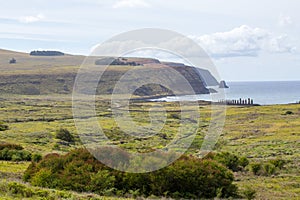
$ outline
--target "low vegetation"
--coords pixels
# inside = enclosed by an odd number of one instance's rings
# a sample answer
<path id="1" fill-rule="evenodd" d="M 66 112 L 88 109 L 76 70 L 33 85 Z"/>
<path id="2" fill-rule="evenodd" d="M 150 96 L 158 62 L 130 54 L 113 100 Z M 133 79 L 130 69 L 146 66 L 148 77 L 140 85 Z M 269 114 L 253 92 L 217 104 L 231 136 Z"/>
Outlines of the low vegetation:
<path id="1" fill-rule="evenodd" d="M 94 158 L 86 149 L 77 149 L 63 156 L 56 154 L 52 154 L 48 155 L 38 163 L 33 162 L 26 171 L 24 175 L 24 180 L 29 181 L 32 185 L 36 186 L 54 188 L 62 190 L 71 190 L 81 192 L 93 192 L 102 195 L 127 195 L 132 194 L 134 190 L 135 195 L 148 197 L 153 196 L 179 198 L 212 198 L 217 196 L 222 197 L 233 197 L 237 195 L 237 188 L 233 183 L 234 178 L 232 172 L 217 162 L 209 159 L 202 160 L 192 156 L 184 156 L 166 168 L 150 173 L 127 173 L 111 169 L 107 167 Z M 103 150 L 99 149 L 97 153 L 101 154 Z M 108 155 L 108 157 L 113 157 L 113 155 Z"/>
<path id="2" fill-rule="evenodd" d="M 0 160 L 11 161 L 30 161 L 32 157 L 32 155 L 30 152 L 23 150 L 23 147 L 19 145 L 13 144 L 7 144 L 3 143 L 5 144 L 0 144 Z"/>
<path id="3" fill-rule="evenodd" d="M 235 155 L 228 152 L 221 152 L 219 153 L 209 153 L 206 157 L 206 158 L 210 158 L 222 164 L 228 168 L 229 169 L 235 172 L 244 170 L 247 165 L 249 164 L 249 160 L 245 157 L 239 157 Z"/>
<path id="4" fill-rule="evenodd" d="M 74 144 L 75 142 L 74 136 L 71 134 L 69 130 L 63 128 L 59 129 L 56 133 L 56 138 L 64 141 L 71 144 Z"/>
<path id="5" fill-rule="evenodd" d="M 31 51 L 30 54 L 32 56 L 63 56 L 64 54 L 64 53 L 57 51 Z"/>
<path id="6" fill-rule="evenodd" d="M 22 199 L 27 197 L 20 193 L 14 194 L 5 186 L 12 181 L 30 188 L 33 192 L 28 198 L 36 199 L 41 198 L 36 192 L 40 190 L 49 192 L 49 196 L 53 196 L 58 199 L 63 198 L 55 195 L 61 192 L 70 194 L 74 200 L 81 195 L 86 196 L 90 195 L 100 197 L 99 195 L 124 197 L 138 197 L 147 196 L 151 198 L 171 197 L 176 198 L 195 198 L 194 187 L 192 191 L 185 189 L 186 193 L 178 187 L 164 181 L 173 176 L 174 170 L 178 173 L 178 182 L 189 185 L 182 177 L 189 177 L 189 173 L 198 167 L 189 167 L 196 163 L 206 172 L 216 168 L 227 181 L 229 190 L 220 188 L 224 182 L 220 181 L 208 189 L 214 197 L 237 196 L 237 198 L 254 199 L 297 199 L 300 193 L 299 184 L 300 179 L 298 170 L 300 154 L 299 138 L 300 128 L 300 104 L 251 107 L 238 107 L 228 106 L 226 122 L 215 151 L 202 160 L 195 158 L 198 154 L 204 137 L 210 123 L 210 105 L 201 105 L 200 110 L 201 114 L 200 126 L 194 141 L 185 155 L 192 155 L 188 162 L 184 162 L 185 156 L 169 167 L 155 173 L 142 175 L 132 174 L 123 174 L 94 163 L 94 159 L 87 162 L 79 162 L 84 158 L 71 159 L 70 155 L 78 151 L 73 149 L 82 147 L 77 135 L 73 119 L 71 100 L 69 96 L 61 95 L 55 96 L 1 96 L 0 119 L 7 128 L 0 132 L 0 153 L 15 155 L 13 159 L 0 161 L 0 176 L 8 181 L 1 183 L 0 198 Z M 159 103 L 166 109 L 167 119 L 164 127 L 160 133 L 150 138 L 137 139 L 129 136 L 120 130 L 113 119 L 111 111 L 108 110 L 110 103 L 106 96 L 102 96 L 97 99 L 96 110 L 100 125 L 113 144 L 130 151 L 144 152 L 153 149 L 158 149 L 170 142 L 175 135 L 181 118 L 179 105 L 175 103 Z M 148 110 L 156 106 L 155 102 L 132 102 L 130 106 L 130 113 L 132 118 L 136 123 L 146 125 L 149 121 Z M 19 159 L 24 155 L 19 151 L 31 153 L 30 159 Z M 196 195 L 208 198 L 207 191 Z M 54 173 L 50 167 L 50 165 L 61 169 Z M 70 139 L 76 143 L 70 143 L 68 139 L 64 140 L 65 133 Z M 102 170 L 88 166 L 90 161 L 92 166 L 98 166 Z M 60 131 L 63 137 L 56 137 Z M 189 169 L 180 172 L 181 167 Z M 203 167 L 206 162 L 210 169 Z M 284 114 L 289 110 L 294 114 Z M 82 173 L 91 175 L 81 177 Z M 23 177 L 28 183 L 21 182 Z M 72 179 L 66 179 L 67 173 Z M 56 189 L 47 189 L 43 187 L 50 187 Z M 144 181 L 150 184 L 140 184 Z M 71 161 L 66 161 L 67 156 Z M 205 181 L 200 183 L 206 185 Z M 49 166 L 45 161 L 49 161 Z M 48 182 L 45 177 L 49 177 Z M 32 185 L 44 186 L 37 187 Z M 145 189 L 142 185 L 146 185 Z"/>
<path id="7" fill-rule="evenodd" d="M 0 121 L 0 131 L 5 131 L 9 129 L 8 125 L 4 124 L 6 123 Z"/>
<path id="8" fill-rule="evenodd" d="M 87 199 L 98 200 L 114 200 L 118 198 L 100 196 L 96 194 L 88 193 L 78 193 L 70 191 L 66 191 L 47 189 L 45 188 L 35 187 L 28 184 L 23 183 L 14 181 L 4 180 L 2 179 L 0 182 L 0 197 L 1 199 L 12 200 L 21 199 L 19 200 L 26 199 L 30 199 L 53 200 L 61 199 L 78 200 L 83 200 Z"/>

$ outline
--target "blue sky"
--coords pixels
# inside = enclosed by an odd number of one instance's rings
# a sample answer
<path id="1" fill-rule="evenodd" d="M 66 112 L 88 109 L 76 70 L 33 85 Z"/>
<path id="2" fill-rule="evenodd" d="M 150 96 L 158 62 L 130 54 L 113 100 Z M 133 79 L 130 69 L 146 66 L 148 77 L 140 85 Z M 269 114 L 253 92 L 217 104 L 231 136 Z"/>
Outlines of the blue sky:
<path id="1" fill-rule="evenodd" d="M 271 80 L 300 80 L 300 43 L 299 39 L 300 31 L 300 26 L 298 22 L 300 18 L 300 0 L 290 0 L 286 1 L 280 0 L 273 1 L 269 0 L 187 0 L 183 1 L 173 0 L 69 0 L 62 1 L 54 0 L 29 0 L 23 1 L 11 0 L 1 2 L 0 13 L 0 48 L 30 52 L 35 49 L 54 49 L 76 54 L 83 54 L 88 55 L 93 46 L 123 32 L 141 28 L 162 28 L 176 31 L 192 38 L 204 48 L 211 57 L 217 67 L 222 78 L 226 80 L 240 81 Z"/>

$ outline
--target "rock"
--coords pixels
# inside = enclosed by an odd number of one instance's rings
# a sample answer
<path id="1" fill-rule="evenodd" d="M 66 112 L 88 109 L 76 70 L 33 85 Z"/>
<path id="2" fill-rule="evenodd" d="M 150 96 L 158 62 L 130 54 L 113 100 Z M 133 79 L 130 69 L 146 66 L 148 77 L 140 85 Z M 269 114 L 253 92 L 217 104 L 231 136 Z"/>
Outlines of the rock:
<path id="1" fill-rule="evenodd" d="M 219 85 L 219 88 L 229 88 L 229 86 L 227 86 L 226 82 L 223 80 L 222 80 Z"/>
<path id="2" fill-rule="evenodd" d="M 9 64 L 15 64 L 16 63 L 16 59 L 14 58 L 12 58 L 9 62 Z"/>

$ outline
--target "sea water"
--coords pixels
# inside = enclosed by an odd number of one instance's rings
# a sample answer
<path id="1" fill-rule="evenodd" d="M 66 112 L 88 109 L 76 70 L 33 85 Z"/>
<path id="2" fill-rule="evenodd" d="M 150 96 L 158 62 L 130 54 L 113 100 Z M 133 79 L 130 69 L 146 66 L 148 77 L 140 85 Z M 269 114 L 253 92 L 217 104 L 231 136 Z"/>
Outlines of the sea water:
<path id="1" fill-rule="evenodd" d="M 217 101 L 226 99 L 229 100 L 247 99 L 249 98 L 253 99 L 254 103 L 264 105 L 282 104 L 295 103 L 300 101 L 300 81 L 267 81 L 265 82 L 229 82 L 226 84 L 230 87 L 227 89 L 216 89 L 220 94 L 223 90 L 225 95 L 219 95 L 209 94 L 180 96 L 176 96 L 160 98 L 159 100 L 164 101 L 189 101 L 204 100 L 217 102 Z"/>

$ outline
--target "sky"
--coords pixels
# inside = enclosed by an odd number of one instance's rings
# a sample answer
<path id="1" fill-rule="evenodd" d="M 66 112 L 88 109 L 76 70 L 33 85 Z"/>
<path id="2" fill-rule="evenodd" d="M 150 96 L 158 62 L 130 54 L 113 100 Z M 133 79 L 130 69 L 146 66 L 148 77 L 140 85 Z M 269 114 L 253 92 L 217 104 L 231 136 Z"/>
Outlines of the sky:
<path id="1" fill-rule="evenodd" d="M 10 0 L 1 2 L 0 11 L 0 48 L 27 52 L 38 49 L 45 49 L 58 50 L 69 53 L 88 55 L 95 45 L 107 40 L 113 36 L 128 31 L 144 28 L 156 28 L 172 30 L 191 38 L 201 46 L 211 58 L 216 66 L 222 79 L 230 81 L 277 81 L 300 80 L 300 26 L 299 22 L 300 18 L 300 0 L 228 0 L 224 1 L 216 0 L 187 0 L 183 1 L 175 0 L 56 0 Z"/>

